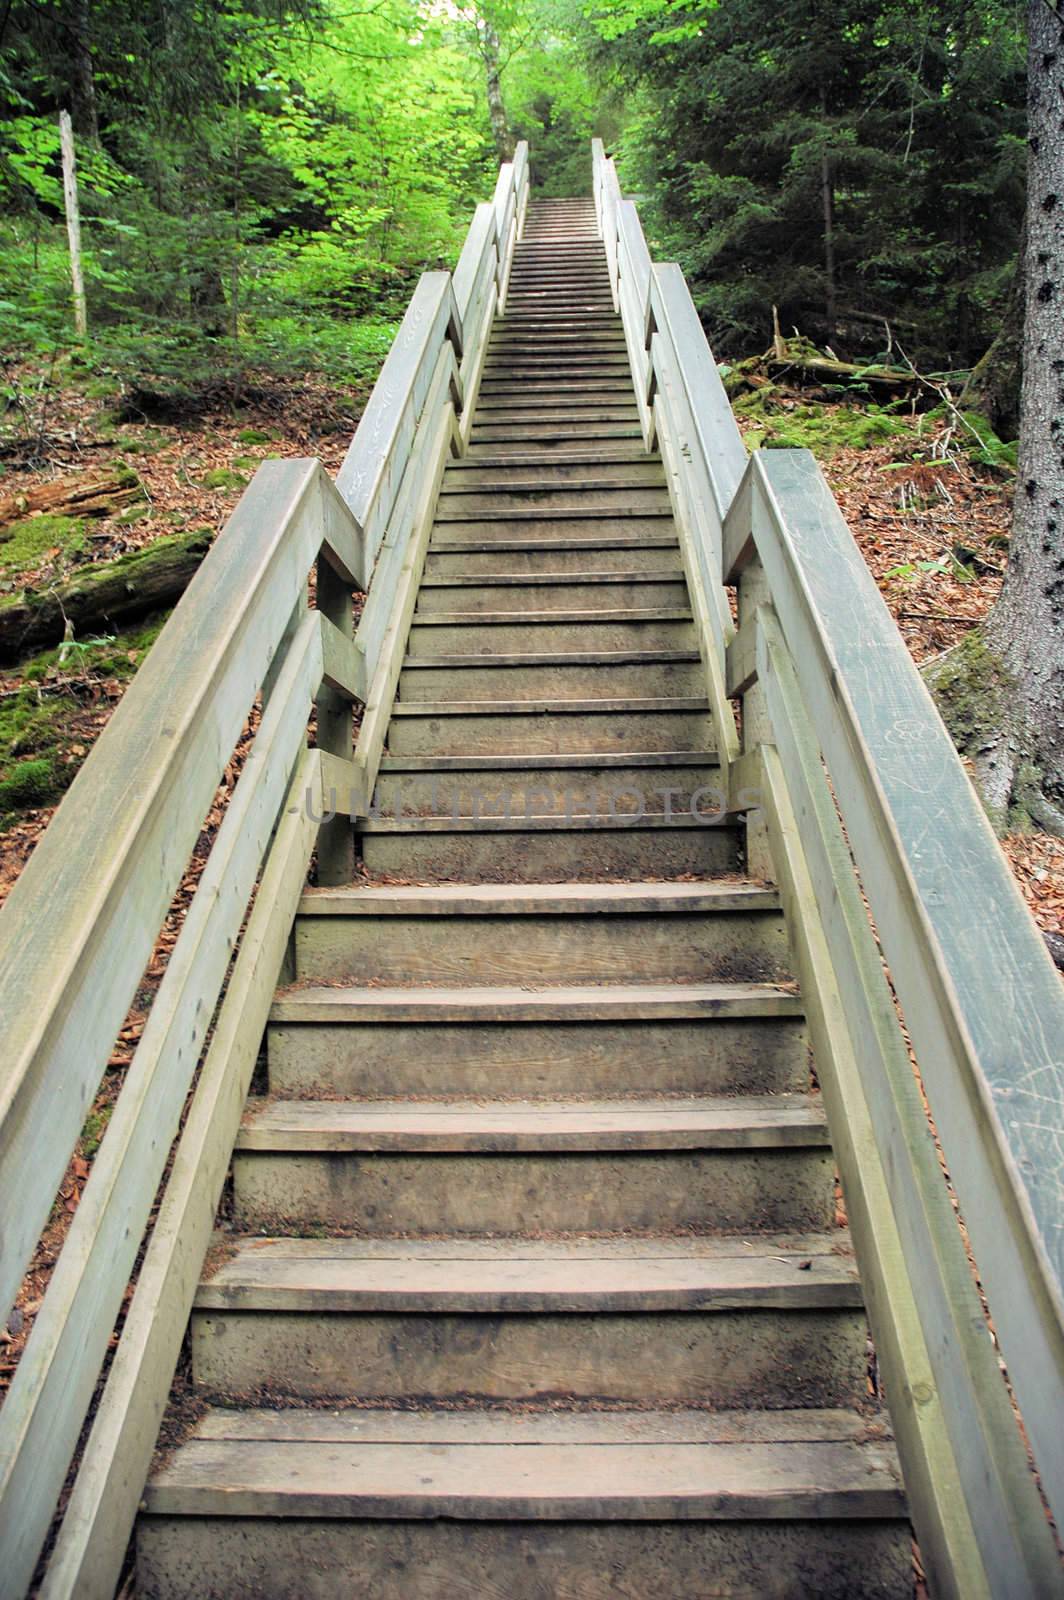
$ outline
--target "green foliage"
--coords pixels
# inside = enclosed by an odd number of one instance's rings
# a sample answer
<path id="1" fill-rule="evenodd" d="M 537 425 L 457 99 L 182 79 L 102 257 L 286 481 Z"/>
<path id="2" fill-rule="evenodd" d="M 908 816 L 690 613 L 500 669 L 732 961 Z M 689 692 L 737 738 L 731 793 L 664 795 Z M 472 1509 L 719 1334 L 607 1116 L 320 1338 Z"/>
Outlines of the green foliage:
<path id="1" fill-rule="evenodd" d="M 771 307 L 778 306 L 782 324 L 852 348 L 883 339 L 883 318 L 911 323 L 902 340 L 915 358 L 937 365 L 966 366 L 986 348 L 1011 271 L 1023 205 L 1024 54 L 1019 12 L 994 0 L 963 6 L 956 0 L 882 0 L 870 7 L 847 0 L 803 0 L 784 8 L 762 0 L 617 0 L 595 5 L 598 64 L 630 86 L 632 110 L 618 152 L 625 186 L 649 196 L 645 212 L 661 253 L 681 260 L 718 351 L 764 346 L 771 331 Z"/>
<path id="2" fill-rule="evenodd" d="M 102 369 L 120 383 L 156 377 L 188 390 L 225 381 L 253 366 L 292 374 L 311 367 L 356 384 L 375 373 L 419 270 L 454 261 L 473 201 L 490 192 L 493 162 L 481 69 L 452 18 L 411 0 L 384 0 L 354 8 L 344 0 L 227 0 L 205 8 L 193 0 L 107 0 L 66 13 L 50 0 L 12 0 L 3 17 L 10 70 L 0 77 L 0 351 L 45 352 L 72 346 L 69 279 L 58 158 L 57 109 L 72 104 L 76 127 L 91 348 L 84 361 L 93 378 Z M 73 62 L 79 28 L 94 71 L 95 125 Z"/>
<path id="3" fill-rule="evenodd" d="M 861 449 L 884 443 L 895 437 L 912 436 L 911 426 L 889 409 L 870 403 L 864 406 L 795 404 L 783 409 L 770 386 L 770 391 L 759 389 L 734 401 L 734 409 L 738 414 L 756 421 L 758 426 L 744 434 L 750 448 L 808 448 L 822 460 L 831 459 L 840 448 Z"/>

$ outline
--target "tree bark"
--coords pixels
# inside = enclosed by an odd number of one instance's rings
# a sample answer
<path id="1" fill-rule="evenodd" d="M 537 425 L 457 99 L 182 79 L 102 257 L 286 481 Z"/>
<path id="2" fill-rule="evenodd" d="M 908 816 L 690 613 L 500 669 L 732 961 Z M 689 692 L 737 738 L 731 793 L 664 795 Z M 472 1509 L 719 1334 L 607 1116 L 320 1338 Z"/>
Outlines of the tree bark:
<path id="1" fill-rule="evenodd" d="M 480 50 L 485 69 L 487 98 L 493 136 L 500 163 L 508 161 L 513 155 L 513 144 L 501 88 L 500 65 L 500 46 L 498 32 L 492 19 L 482 11 L 478 11 L 477 27 Z"/>
<path id="2" fill-rule="evenodd" d="M 76 635 L 103 629 L 117 629 L 154 611 L 170 608 L 181 597 L 211 545 L 210 534 L 202 532 L 160 541 L 114 562 L 88 567 L 74 580 L 42 594 L 26 593 L 21 600 L 0 607 L 0 661 L 13 662 L 29 653 L 62 642 L 68 619 Z"/>
<path id="3" fill-rule="evenodd" d="M 127 469 L 80 473 L 53 480 L 27 489 L 0 496 L 0 544 L 10 536 L 5 530 L 11 525 L 41 512 L 72 517 L 101 517 L 113 515 L 144 495 L 136 475 Z"/>
<path id="4" fill-rule="evenodd" d="M 834 189 L 831 157 L 826 145 L 821 152 L 821 187 L 825 280 L 825 305 L 826 337 L 829 343 L 835 338 L 837 322 L 837 294 L 834 225 Z M 825 131 L 827 123 L 827 93 L 822 91 L 821 108 Z"/>
<path id="5" fill-rule="evenodd" d="M 985 751 L 978 765 L 991 808 L 1005 806 L 1018 781 L 1030 787 L 1030 766 L 1038 770 L 1038 785 L 1048 800 L 1052 827 L 1064 821 L 1064 563 L 1064 139 L 1060 138 L 1059 119 L 1064 100 L 1064 16 L 1046 0 L 1029 0 L 1027 243 L 1020 438 L 1012 536 L 1004 588 L 983 629 L 987 644 L 997 654 L 1010 678 L 1010 725 L 995 749 Z"/>
<path id="6" fill-rule="evenodd" d="M 74 128 L 79 134 L 96 142 L 99 138 L 99 130 L 93 59 L 89 0 L 71 0 L 68 13 L 68 23 L 71 45 L 71 93 Z"/>
<path id="7" fill-rule="evenodd" d="M 1021 237 L 1017 262 L 999 330 L 990 346 L 974 367 L 959 398 L 962 409 L 974 410 L 984 416 L 1001 440 L 1013 440 L 1019 436 L 1025 305 L 1026 247 L 1027 233 L 1025 224 Z"/>

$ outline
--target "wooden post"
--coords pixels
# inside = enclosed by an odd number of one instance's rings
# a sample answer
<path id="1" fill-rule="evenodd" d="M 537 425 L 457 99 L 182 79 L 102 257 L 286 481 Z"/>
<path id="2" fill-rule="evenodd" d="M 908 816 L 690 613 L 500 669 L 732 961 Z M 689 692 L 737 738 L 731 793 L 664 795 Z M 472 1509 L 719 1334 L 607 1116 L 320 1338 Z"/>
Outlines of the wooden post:
<path id="1" fill-rule="evenodd" d="M 87 313 L 81 254 L 80 218 L 73 130 L 69 113 L 65 109 L 59 114 L 65 208 L 70 254 L 75 326 L 78 337 L 84 339 L 87 335 Z"/>
<path id="2" fill-rule="evenodd" d="M 344 797 L 336 794 L 334 807 L 327 792 L 324 811 L 335 813 L 323 821 L 318 834 L 318 882 L 323 885 L 350 884 L 354 874 L 354 839 L 352 819 L 341 809 Z M 353 752 L 353 719 L 350 701 L 324 683 L 316 698 L 318 748 L 351 761 Z M 349 640 L 353 633 L 353 600 L 350 586 L 322 555 L 317 564 L 317 607 Z"/>

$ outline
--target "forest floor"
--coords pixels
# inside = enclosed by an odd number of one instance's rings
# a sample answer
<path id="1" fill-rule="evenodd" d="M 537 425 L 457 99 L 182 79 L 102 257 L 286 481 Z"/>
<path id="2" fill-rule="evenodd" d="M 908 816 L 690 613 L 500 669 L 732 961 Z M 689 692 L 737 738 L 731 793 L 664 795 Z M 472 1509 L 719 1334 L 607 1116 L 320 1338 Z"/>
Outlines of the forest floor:
<path id="1" fill-rule="evenodd" d="M 91 467 L 132 468 L 142 489 L 132 504 L 95 519 L 29 518 L 15 528 L 0 526 L 0 603 L 28 586 L 41 590 L 91 562 L 107 561 L 179 532 L 220 529 L 261 459 L 315 454 L 335 474 L 367 394 L 310 376 L 300 381 L 250 383 L 238 408 L 228 396 L 192 416 L 117 420 L 117 397 L 67 385 L 27 368 L 7 373 L 7 389 L 17 397 L 0 420 L 0 501 Z M 999 590 L 1007 552 L 1012 484 L 1006 463 L 954 417 L 884 412 L 874 406 L 811 401 L 809 394 L 773 386 L 773 394 L 744 396 L 735 407 L 749 445 L 806 445 L 818 456 L 876 581 L 918 664 L 949 650 L 988 610 Z M 76 642 L 0 669 L 0 903 L 5 897 L 47 825 L 59 797 L 86 756 L 165 619 L 149 618 L 134 631 Z M 0 1395 L 10 1381 L 173 944 L 242 761 L 239 751 L 222 781 L 200 842 L 123 1030 L 11 1319 L 0 1331 Z M 1002 841 L 1023 895 L 1043 929 L 1059 933 L 1064 923 L 1064 841 L 1029 831 Z M 39 788 L 16 781 L 29 764 Z"/>

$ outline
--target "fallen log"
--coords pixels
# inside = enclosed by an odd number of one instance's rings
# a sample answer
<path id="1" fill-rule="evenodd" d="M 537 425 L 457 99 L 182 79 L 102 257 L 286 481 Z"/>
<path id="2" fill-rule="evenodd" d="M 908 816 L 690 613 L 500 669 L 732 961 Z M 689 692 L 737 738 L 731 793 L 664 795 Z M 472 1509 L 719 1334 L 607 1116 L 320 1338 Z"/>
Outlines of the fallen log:
<path id="1" fill-rule="evenodd" d="M 104 471 L 80 473 L 57 479 L 0 497 L 0 543 L 6 536 L 2 529 L 40 513 L 78 517 L 103 517 L 112 515 L 142 497 L 143 491 L 135 473 L 127 469 L 111 469 Z"/>
<path id="2" fill-rule="evenodd" d="M 204 529 L 192 534 L 163 539 L 111 562 L 87 565 L 72 579 L 39 592 L 25 591 L 21 596 L 0 604 L 0 661 L 10 663 L 29 653 L 62 642 L 69 621 L 75 638 L 102 631 L 115 631 L 155 611 L 171 608 L 183 593 L 211 544 L 211 535 Z"/>
<path id="3" fill-rule="evenodd" d="M 800 352 L 781 356 L 774 353 L 765 359 L 765 366 L 778 377 L 789 370 L 807 374 L 824 384 L 867 384 L 896 395 L 917 392 L 938 393 L 934 383 L 910 369 L 863 365 Z"/>

